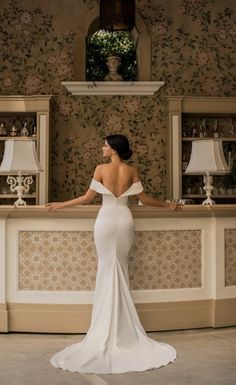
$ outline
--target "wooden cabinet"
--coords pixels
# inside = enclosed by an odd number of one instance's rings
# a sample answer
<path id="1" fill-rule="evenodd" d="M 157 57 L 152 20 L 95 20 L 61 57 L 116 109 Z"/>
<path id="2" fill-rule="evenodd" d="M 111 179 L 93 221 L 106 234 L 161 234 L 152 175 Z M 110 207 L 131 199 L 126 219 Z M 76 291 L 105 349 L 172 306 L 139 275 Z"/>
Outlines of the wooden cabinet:
<path id="1" fill-rule="evenodd" d="M 214 176 L 214 184 L 213 199 L 218 203 L 236 203 L 236 98 L 224 97 L 220 98 L 206 97 L 168 97 L 169 106 L 168 123 L 169 127 L 168 146 L 168 197 L 176 199 L 184 198 L 189 199 L 191 203 L 202 203 L 205 196 L 203 188 L 203 180 L 202 175 L 186 175 L 185 172 L 190 158 L 192 143 L 193 139 L 203 140 L 207 138 L 218 138 L 222 139 L 225 157 L 231 169 L 230 174 L 225 176 L 218 175 Z"/>
<path id="2" fill-rule="evenodd" d="M 1 162 L 4 152 L 5 139 L 12 138 L 13 132 L 19 137 L 22 133 L 21 131 L 24 126 L 28 131 L 27 135 L 31 137 L 35 140 L 38 157 L 43 170 L 39 175 L 33 176 L 34 180 L 29 192 L 23 197 L 29 205 L 43 205 L 48 202 L 49 151 L 49 122 L 50 100 L 50 96 L 46 95 L 28 96 L 10 96 L 0 96 L 0 160 Z M 16 194 L 10 193 L 9 186 L 6 181 L 6 176 L 0 174 L 0 205 L 12 205 L 16 199 Z"/>

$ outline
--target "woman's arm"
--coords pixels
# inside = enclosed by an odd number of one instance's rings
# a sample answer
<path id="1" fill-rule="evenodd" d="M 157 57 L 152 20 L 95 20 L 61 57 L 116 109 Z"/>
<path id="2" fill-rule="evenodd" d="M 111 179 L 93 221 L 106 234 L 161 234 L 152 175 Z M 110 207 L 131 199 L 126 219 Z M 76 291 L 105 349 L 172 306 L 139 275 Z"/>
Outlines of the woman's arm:
<path id="1" fill-rule="evenodd" d="M 143 204 L 143 205 L 147 205 L 161 207 L 166 207 L 166 203 L 145 194 L 144 191 L 137 195 L 139 199 Z"/>
<path id="2" fill-rule="evenodd" d="M 144 191 L 139 194 L 137 194 L 137 196 L 141 202 L 145 205 L 149 205 L 152 206 L 169 208 L 174 210 L 178 208 L 179 207 L 176 202 L 164 202 L 152 197 L 151 197 L 144 193 Z M 134 168 L 133 183 L 138 182 L 140 179 L 136 168 Z"/>
<path id="3" fill-rule="evenodd" d="M 46 204 L 45 207 L 47 207 L 49 211 L 55 211 L 62 208 L 70 207 L 78 205 L 81 205 L 89 203 L 93 200 L 96 195 L 96 192 L 89 188 L 85 194 L 77 198 L 70 200 L 62 202 L 54 202 Z"/>
<path id="4" fill-rule="evenodd" d="M 55 202 L 49 203 L 44 207 L 47 207 L 49 211 L 55 211 L 62 208 L 75 206 L 78 205 L 82 205 L 90 203 L 95 197 L 97 193 L 93 190 L 89 188 L 85 194 L 77 198 L 62 202 Z M 97 180 L 101 180 L 101 167 L 102 166 L 98 165 L 95 170 L 94 175 L 93 177 Z"/>
<path id="5" fill-rule="evenodd" d="M 44 207 L 47 207 L 49 211 L 55 211 L 62 208 L 75 206 L 78 205 L 83 205 L 89 203 L 94 199 L 96 195 L 95 191 L 89 188 L 85 194 L 77 198 L 70 200 L 62 202 L 55 202 L 49 203 Z M 98 165 L 95 170 L 93 178 L 99 181 L 101 180 L 101 170 L 103 165 Z"/>
<path id="6" fill-rule="evenodd" d="M 175 210 L 178 206 L 176 202 L 167 202 L 161 201 L 155 198 L 151 197 L 147 195 L 143 192 L 139 193 L 141 194 L 137 194 L 137 195 L 140 200 L 144 205 L 148 205 L 152 206 L 168 208 Z"/>

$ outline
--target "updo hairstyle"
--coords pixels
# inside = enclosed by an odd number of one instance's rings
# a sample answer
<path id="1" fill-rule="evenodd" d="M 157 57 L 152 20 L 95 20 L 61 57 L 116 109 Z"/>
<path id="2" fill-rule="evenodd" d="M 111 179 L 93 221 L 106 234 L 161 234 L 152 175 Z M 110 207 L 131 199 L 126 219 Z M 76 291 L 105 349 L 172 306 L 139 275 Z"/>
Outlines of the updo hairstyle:
<path id="1" fill-rule="evenodd" d="M 121 134 L 114 134 L 112 135 L 108 135 L 106 138 L 106 140 L 113 150 L 115 150 L 119 156 L 122 160 L 127 160 L 131 157 L 133 152 L 132 151 L 130 148 L 129 142 L 126 136 L 125 136 Z"/>

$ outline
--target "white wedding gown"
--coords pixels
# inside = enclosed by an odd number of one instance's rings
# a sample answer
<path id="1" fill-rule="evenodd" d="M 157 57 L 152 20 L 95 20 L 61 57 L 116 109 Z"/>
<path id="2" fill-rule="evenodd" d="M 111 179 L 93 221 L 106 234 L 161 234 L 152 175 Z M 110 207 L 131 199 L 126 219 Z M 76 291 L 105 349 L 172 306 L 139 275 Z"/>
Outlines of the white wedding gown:
<path id="1" fill-rule="evenodd" d="M 139 194 L 143 190 L 141 182 L 133 183 L 131 187 L 118 198 L 101 183 L 93 179 L 90 188 L 103 195 L 103 202 L 95 223 L 94 235 L 98 259 L 98 267 L 91 323 L 89 330 L 83 341 L 72 345 L 54 355 L 51 360 L 52 365 L 65 370 L 90 373 L 122 373 L 132 371 L 141 371 L 166 365 L 176 359 L 176 352 L 173 347 L 164 343 L 157 342 L 147 336 L 139 320 L 129 289 L 128 267 L 127 260 L 133 237 L 133 219 L 127 204 L 129 195 Z"/>

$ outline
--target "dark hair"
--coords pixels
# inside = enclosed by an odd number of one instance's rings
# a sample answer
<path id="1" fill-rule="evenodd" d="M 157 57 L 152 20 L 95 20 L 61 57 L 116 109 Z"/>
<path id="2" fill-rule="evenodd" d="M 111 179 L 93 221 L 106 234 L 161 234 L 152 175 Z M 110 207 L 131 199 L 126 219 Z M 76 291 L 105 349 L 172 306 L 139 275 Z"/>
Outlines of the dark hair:
<path id="1" fill-rule="evenodd" d="M 117 152 L 121 159 L 126 160 L 127 160 L 131 157 L 133 152 L 132 151 L 130 148 L 129 142 L 126 136 L 125 136 L 121 134 L 114 134 L 112 135 L 108 135 L 106 138 L 107 141 L 111 148 Z"/>

